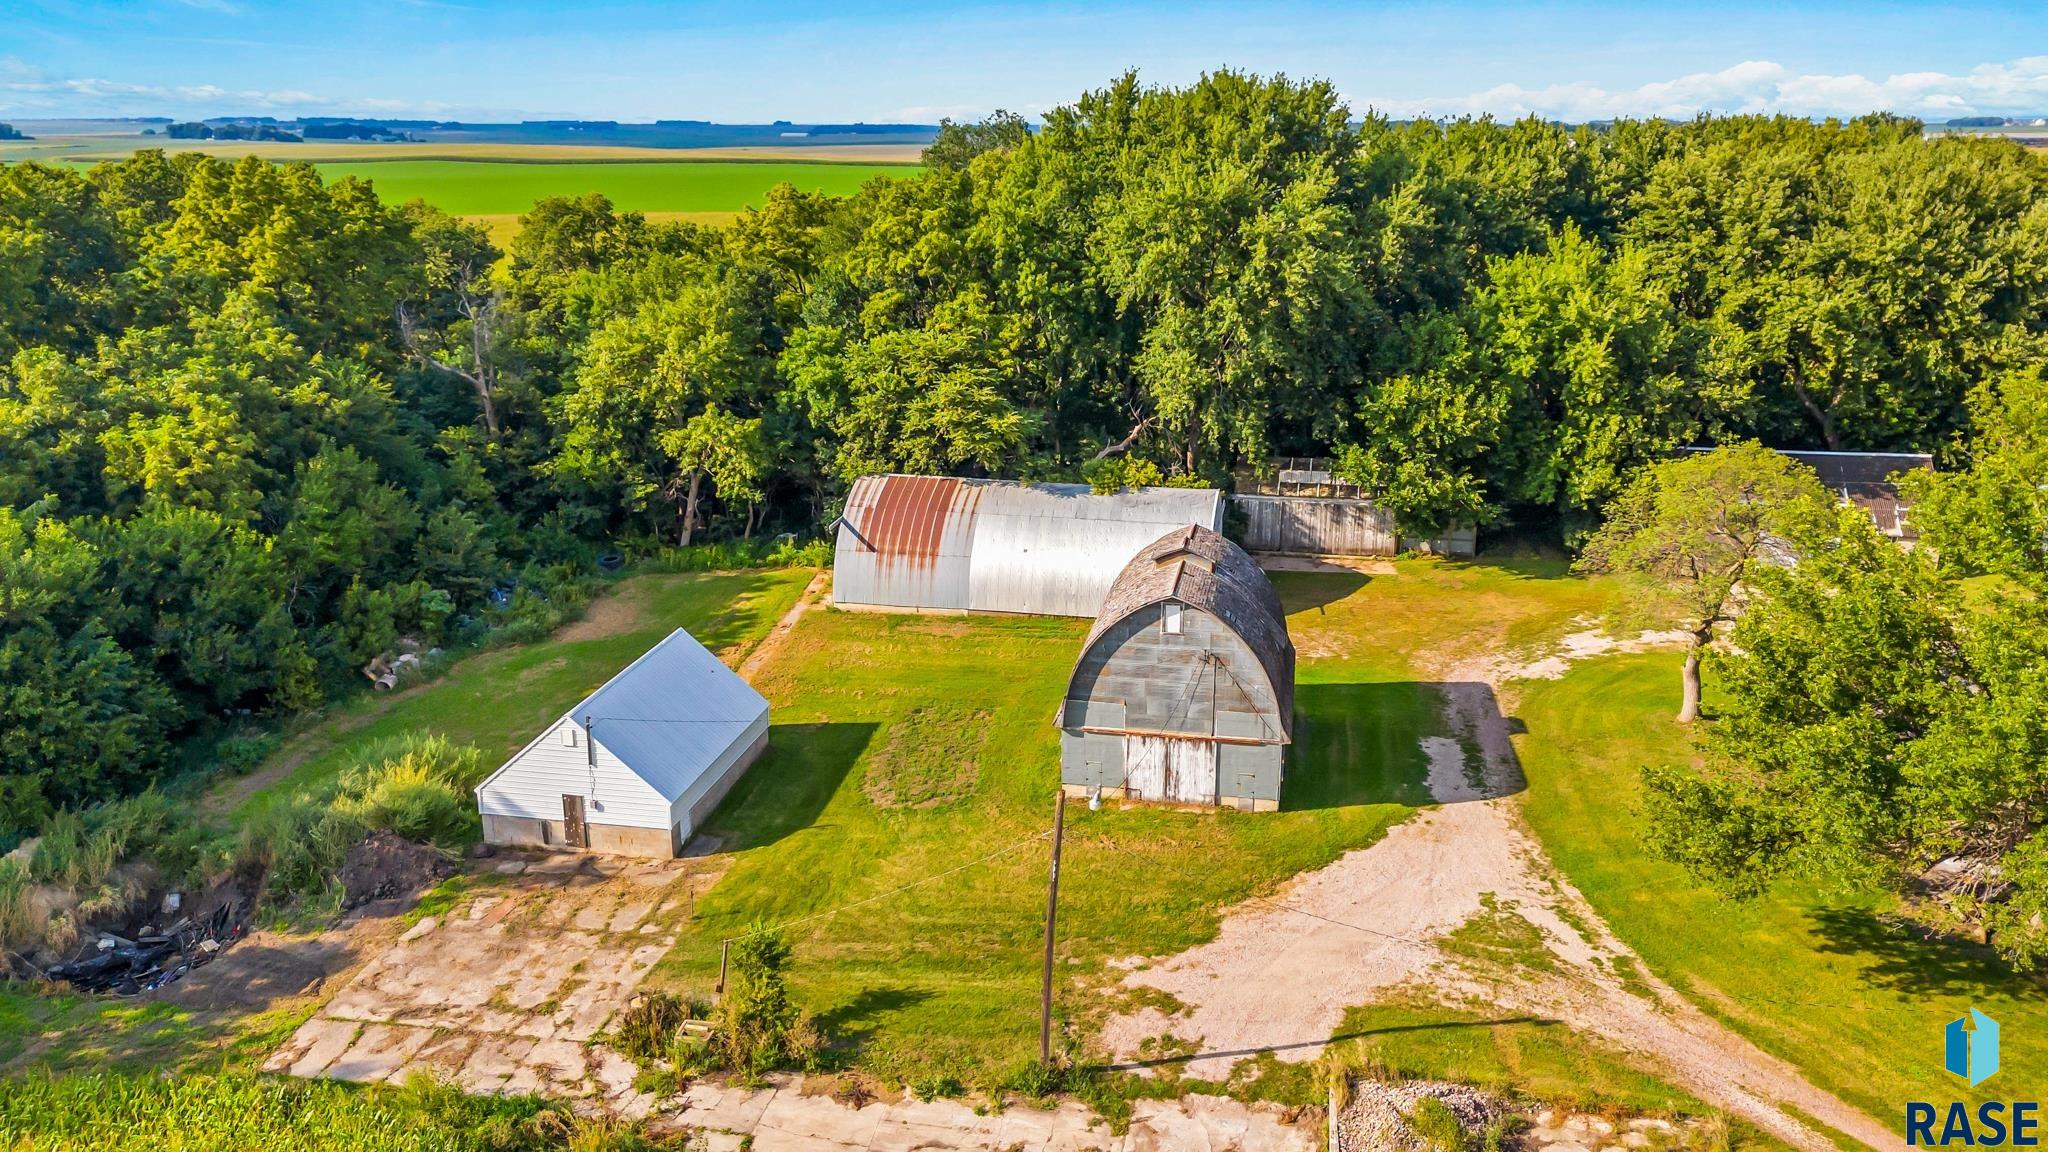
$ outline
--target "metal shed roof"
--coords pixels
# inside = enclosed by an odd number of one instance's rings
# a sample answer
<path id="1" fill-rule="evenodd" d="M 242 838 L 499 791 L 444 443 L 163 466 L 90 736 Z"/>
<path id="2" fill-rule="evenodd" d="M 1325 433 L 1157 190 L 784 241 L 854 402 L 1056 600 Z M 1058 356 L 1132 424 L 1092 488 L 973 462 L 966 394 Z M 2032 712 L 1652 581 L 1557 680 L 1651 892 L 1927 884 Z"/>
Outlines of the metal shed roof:
<path id="1" fill-rule="evenodd" d="M 1844 503 L 1852 503 L 1867 511 L 1880 531 L 1890 536 L 1908 540 L 1917 539 L 1918 533 L 1907 514 L 1912 506 L 1900 490 L 1896 477 L 1915 470 L 1933 471 L 1935 459 L 1929 454 L 1775 449 L 1780 454 L 1810 467 L 1823 485 Z M 1713 451 L 1706 447 L 1687 447 L 1685 452 L 1698 453 Z"/>
<path id="2" fill-rule="evenodd" d="M 769 710 L 769 702 L 686 631 L 678 628 L 572 709 L 564 717 L 588 728 L 591 738 L 672 803 L 680 796 Z M 477 790 L 490 788 L 488 779 Z"/>
<path id="3" fill-rule="evenodd" d="M 1239 635 L 1254 654 L 1269 679 L 1283 729 L 1291 740 L 1292 728 L 1295 655 L 1286 626 L 1285 611 L 1268 578 L 1247 553 L 1214 530 L 1191 525 L 1160 537 L 1134 555 L 1116 578 L 1082 650 L 1084 655 L 1105 632 L 1136 611 L 1170 600 L 1213 614 Z"/>
<path id="4" fill-rule="evenodd" d="M 1137 550 L 1172 528 L 1196 524 L 1219 531 L 1225 502 L 1220 490 L 1143 488 L 1102 495 L 1081 484 L 1022 484 L 1011 481 L 896 475 L 861 477 L 851 490 L 836 541 L 834 600 L 841 605 L 1095 617 L 1116 574 Z"/>

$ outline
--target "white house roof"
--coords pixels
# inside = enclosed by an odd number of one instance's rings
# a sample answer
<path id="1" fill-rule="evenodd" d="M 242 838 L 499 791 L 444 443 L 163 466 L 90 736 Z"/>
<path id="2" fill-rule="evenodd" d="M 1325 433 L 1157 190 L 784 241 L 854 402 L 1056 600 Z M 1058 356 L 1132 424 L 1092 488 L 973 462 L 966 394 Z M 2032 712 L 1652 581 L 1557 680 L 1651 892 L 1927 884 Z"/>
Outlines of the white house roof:
<path id="1" fill-rule="evenodd" d="M 673 803 L 744 733 L 769 711 L 768 701 L 680 627 L 612 678 L 564 716 L 589 730 L 592 739 Z"/>

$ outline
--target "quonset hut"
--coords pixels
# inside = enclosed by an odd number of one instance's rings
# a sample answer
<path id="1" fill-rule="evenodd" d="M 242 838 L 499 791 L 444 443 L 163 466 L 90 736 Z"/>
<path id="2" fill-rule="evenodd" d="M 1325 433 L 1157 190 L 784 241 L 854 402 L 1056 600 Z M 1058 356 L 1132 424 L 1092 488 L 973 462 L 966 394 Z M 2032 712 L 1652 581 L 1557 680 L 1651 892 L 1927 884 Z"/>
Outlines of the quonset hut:
<path id="1" fill-rule="evenodd" d="M 1262 571 L 1245 552 L 1208 527 L 1190 526 L 1170 531 L 1138 552 L 1115 579 L 1070 679 L 1057 722 L 1062 731 L 1062 784 L 1069 795 L 1101 794 L 1123 799 L 1231 806 L 1266 812 L 1279 808 L 1285 746 L 1291 742 L 1295 656 L 1279 599 Z"/>
<path id="2" fill-rule="evenodd" d="M 835 606 L 904 611 L 985 612 L 1096 617 L 1117 573 L 1136 552 L 1170 529 L 1192 525 L 1221 531 L 1225 502 L 1220 490 L 1144 488 L 1104 495 L 1078 484 L 1022 484 L 1010 481 L 899 475 L 866 476 L 855 482 L 838 525 L 833 578 Z"/>

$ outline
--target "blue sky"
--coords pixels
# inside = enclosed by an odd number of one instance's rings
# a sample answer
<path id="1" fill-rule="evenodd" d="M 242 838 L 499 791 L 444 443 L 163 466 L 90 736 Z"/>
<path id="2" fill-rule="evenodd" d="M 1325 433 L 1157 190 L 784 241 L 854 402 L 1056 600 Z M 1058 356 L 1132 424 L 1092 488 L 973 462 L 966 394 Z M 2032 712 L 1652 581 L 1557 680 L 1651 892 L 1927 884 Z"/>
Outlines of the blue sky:
<path id="1" fill-rule="evenodd" d="M 1536 112 L 1565 119 L 1763 110 L 1807 115 L 1852 114 L 1877 108 L 1930 117 L 2048 112 L 2048 3 L 1956 6 L 1867 3 L 1288 3 L 941 4 L 922 1 L 773 4 L 420 0 L 294 4 L 238 0 L 0 0 L 0 117 L 338 113 L 449 118 L 912 120 L 977 116 L 999 106 L 1035 115 L 1134 67 L 1150 82 L 1181 83 L 1217 66 L 1330 78 L 1357 111 L 1372 107 L 1395 115 Z"/>

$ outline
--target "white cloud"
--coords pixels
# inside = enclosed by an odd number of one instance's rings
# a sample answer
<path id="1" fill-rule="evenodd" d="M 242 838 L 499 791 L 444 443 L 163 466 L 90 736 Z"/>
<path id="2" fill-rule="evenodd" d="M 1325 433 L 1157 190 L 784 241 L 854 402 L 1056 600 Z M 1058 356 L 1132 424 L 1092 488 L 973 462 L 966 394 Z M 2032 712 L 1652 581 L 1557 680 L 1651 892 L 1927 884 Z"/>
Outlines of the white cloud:
<path id="1" fill-rule="evenodd" d="M 1685 118 L 1700 113 L 1784 113 L 1802 116 L 1852 116 L 1879 110 L 1939 119 L 1972 114 L 2012 115 L 2048 111 L 2048 56 L 2032 56 L 2005 63 L 1985 63 L 1963 74 L 1908 72 L 1872 79 L 1859 74 L 1797 74 L 1772 61 L 1745 61 L 1719 71 L 1695 73 L 1628 89 L 1611 89 L 1583 81 L 1528 88 L 1512 83 L 1465 95 L 1426 99 L 1353 98 L 1352 102 L 1394 117 L 1447 116 L 1488 113 L 1506 117 L 1534 114 L 1565 120 L 1601 119 L 1624 116 Z"/>
<path id="2" fill-rule="evenodd" d="M 32 113 L 52 118 L 157 115 L 205 116 L 264 113 L 388 115 L 405 113 L 434 114 L 449 107 L 438 102 L 420 103 L 373 97 L 334 98 L 298 89 L 236 89 L 208 83 L 176 85 L 141 84 L 93 77 L 52 77 L 17 59 L 0 57 L 0 113 Z"/>

